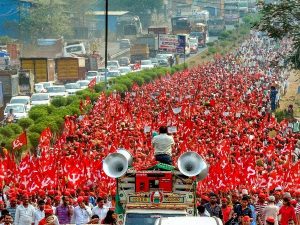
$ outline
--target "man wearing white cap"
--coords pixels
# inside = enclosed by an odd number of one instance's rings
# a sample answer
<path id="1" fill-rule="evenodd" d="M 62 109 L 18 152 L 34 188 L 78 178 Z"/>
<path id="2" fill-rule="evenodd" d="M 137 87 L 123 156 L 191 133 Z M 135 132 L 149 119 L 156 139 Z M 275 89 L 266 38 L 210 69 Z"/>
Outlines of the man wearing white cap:
<path id="1" fill-rule="evenodd" d="M 262 213 L 263 217 L 264 224 L 266 225 L 266 219 L 269 217 L 273 217 L 275 221 L 274 224 L 274 225 L 278 225 L 278 221 L 277 216 L 279 212 L 279 207 L 275 205 L 275 197 L 273 196 L 269 196 L 268 201 L 268 205 L 264 208 Z"/>

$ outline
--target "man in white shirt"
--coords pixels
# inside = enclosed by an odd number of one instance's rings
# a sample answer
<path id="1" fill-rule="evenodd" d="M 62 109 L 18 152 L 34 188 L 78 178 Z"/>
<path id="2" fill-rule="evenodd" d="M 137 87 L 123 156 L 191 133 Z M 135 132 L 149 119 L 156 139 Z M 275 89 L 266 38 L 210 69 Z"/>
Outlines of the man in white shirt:
<path id="1" fill-rule="evenodd" d="M 168 134 L 168 130 L 166 126 L 163 126 L 159 128 L 159 135 L 153 137 L 152 142 L 152 144 L 155 150 L 155 153 L 154 153 L 156 161 L 167 164 L 172 165 L 172 147 L 175 143 L 173 137 L 169 135 Z"/>
<path id="2" fill-rule="evenodd" d="M 16 211 L 15 220 L 15 225 L 32 225 L 32 224 L 34 221 L 34 216 L 35 208 L 30 204 L 29 203 L 29 199 L 28 195 L 24 195 L 23 198 L 23 203 L 17 207 Z"/>
<path id="3" fill-rule="evenodd" d="M 73 216 L 74 222 L 76 225 L 81 224 L 87 224 L 89 222 L 92 215 L 92 211 L 91 211 L 90 207 L 89 207 L 84 204 L 83 197 L 78 197 L 77 201 L 79 205 L 74 208 L 74 214 Z"/>
<path id="4" fill-rule="evenodd" d="M 278 225 L 278 220 L 277 216 L 279 212 L 279 207 L 275 205 L 275 197 L 273 196 L 269 196 L 268 202 L 270 203 L 264 208 L 262 212 L 263 222 L 265 224 L 267 224 L 266 221 L 268 217 L 270 217 L 274 218 L 274 225 Z"/>
<path id="5" fill-rule="evenodd" d="M 103 198 L 99 197 L 98 196 L 96 203 L 97 201 L 97 206 L 93 208 L 92 213 L 92 215 L 97 215 L 99 216 L 99 220 L 101 221 L 105 218 L 107 213 L 109 209 L 109 208 L 105 206 L 105 203 Z"/>
<path id="6" fill-rule="evenodd" d="M 43 200 L 39 200 L 38 205 L 38 207 L 34 213 L 34 225 L 38 225 L 41 220 L 45 217 L 44 206 L 45 208 L 45 202 Z"/>

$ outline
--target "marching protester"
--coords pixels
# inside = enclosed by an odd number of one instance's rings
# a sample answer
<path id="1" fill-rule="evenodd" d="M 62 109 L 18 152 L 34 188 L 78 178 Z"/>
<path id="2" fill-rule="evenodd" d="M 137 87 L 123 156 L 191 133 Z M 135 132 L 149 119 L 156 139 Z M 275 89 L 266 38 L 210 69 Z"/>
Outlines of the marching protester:
<path id="1" fill-rule="evenodd" d="M 32 225 L 34 222 L 34 215 L 35 209 L 29 202 L 29 196 L 25 194 L 22 199 L 22 204 L 19 205 L 16 210 L 15 219 L 15 225 Z"/>

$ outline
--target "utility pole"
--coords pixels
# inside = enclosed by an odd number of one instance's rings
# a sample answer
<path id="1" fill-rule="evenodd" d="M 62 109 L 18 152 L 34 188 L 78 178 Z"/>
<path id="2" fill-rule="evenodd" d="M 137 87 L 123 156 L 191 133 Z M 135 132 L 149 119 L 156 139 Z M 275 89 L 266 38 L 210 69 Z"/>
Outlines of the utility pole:
<path id="1" fill-rule="evenodd" d="M 18 38 L 20 42 L 21 38 L 21 0 L 18 0 L 18 10 L 19 10 L 18 14 L 19 20 L 18 26 L 18 30 L 19 36 L 18 34 L 19 38 Z"/>
<path id="2" fill-rule="evenodd" d="M 107 65 L 108 53 L 107 49 L 108 51 L 108 0 L 105 0 L 105 88 L 107 91 Z"/>

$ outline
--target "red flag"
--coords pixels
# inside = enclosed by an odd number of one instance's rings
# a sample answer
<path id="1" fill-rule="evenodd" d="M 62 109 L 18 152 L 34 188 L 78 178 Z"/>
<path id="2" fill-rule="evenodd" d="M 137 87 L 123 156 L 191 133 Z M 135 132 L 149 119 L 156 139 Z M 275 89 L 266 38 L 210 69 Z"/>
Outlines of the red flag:
<path id="1" fill-rule="evenodd" d="M 12 143 L 12 146 L 13 150 L 18 149 L 25 145 L 27 145 L 27 139 L 26 132 L 24 132 L 18 136 Z"/>
<path id="2" fill-rule="evenodd" d="M 51 130 L 49 129 L 51 128 L 47 128 L 45 129 L 41 132 L 41 134 L 39 140 L 39 147 L 43 150 L 48 150 L 50 146 L 50 141 L 52 134 Z"/>
<path id="3" fill-rule="evenodd" d="M 92 89 L 95 87 L 96 83 L 96 77 L 94 77 L 90 82 L 88 85 L 89 88 Z"/>

